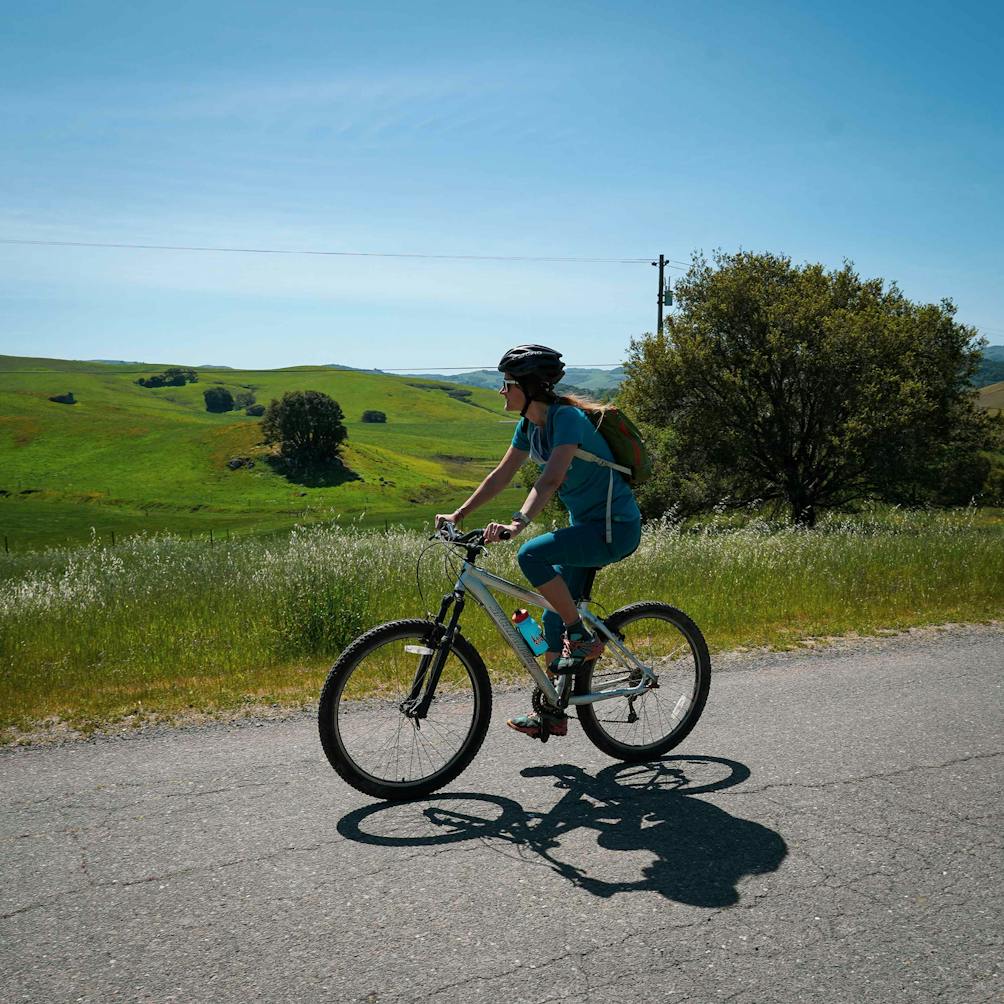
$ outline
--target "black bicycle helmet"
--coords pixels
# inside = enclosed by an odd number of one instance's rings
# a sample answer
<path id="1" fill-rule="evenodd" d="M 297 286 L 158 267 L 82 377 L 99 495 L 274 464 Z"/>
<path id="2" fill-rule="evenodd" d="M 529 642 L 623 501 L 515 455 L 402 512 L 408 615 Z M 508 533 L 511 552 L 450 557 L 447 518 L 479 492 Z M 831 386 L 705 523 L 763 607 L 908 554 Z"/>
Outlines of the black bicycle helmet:
<path id="1" fill-rule="evenodd" d="M 534 378 L 541 382 L 552 386 L 558 382 L 564 374 L 564 367 L 561 362 L 562 354 L 546 346 L 534 344 L 515 346 L 504 354 L 498 365 L 498 371 L 510 373 L 514 379 L 521 380 L 525 377 Z"/>
<path id="2" fill-rule="evenodd" d="M 504 374 L 509 373 L 517 382 L 524 394 L 525 402 L 520 415 L 524 417 L 532 400 L 538 400 L 549 404 L 555 400 L 554 387 L 563 377 L 565 370 L 561 360 L 561 353 L 546 346 L 535 344 L 525 344 L 510 349 L 503 356 L 498 365 L 498 370 Z"/>

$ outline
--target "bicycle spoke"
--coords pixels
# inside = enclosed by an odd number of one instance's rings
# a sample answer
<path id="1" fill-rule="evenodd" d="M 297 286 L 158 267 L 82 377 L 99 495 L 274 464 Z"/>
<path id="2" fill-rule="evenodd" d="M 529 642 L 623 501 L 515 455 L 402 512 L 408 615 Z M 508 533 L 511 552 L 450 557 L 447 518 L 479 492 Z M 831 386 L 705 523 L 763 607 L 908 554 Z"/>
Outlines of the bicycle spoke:
<path id="1" fill-rule="evenodd" d="M 688 714 L 697 695 L 701 679 L 701 671 L 690 641 L 677 624 L 672 609 L 659 604 L 640 605 L 636 614 L 616 623 L 629 657 L 610 644 L 593 669 L 588 688 L 592 693 L 636 687 L 644 679 L 632 660 L 654 673 L 659 683 L 632 698 L 615 698 L 593 704 L 591 715 L 602 735 L 626 750 L 642 751 L 647 747 L 665 746 L 675 733 L 688 728 Z M 682 714 L 673 714 L 682 697 L 686 701 Z"/>
<path id="2" fill-rule="evenodd" d="M 337 710 L 339 739 L 346 753 L 358 768 L 377 781 L 393 783 L 412 783 L 434 775 L 448 764 L 464 746 L 474 724 L 474 692 L 469 670 L 451 652 L 440 679 L 439 694 L 423 720 L 410 719 L 401 711 L 400 704 L 411 691 L 415 677 L 411 653 L 405 654 L 404 644 L 426 644 L 423 638 L 396 638 L 361 657 L 342 686 Z M 368 696 L 377 685 L 383 694 L 375 699 Z"/>

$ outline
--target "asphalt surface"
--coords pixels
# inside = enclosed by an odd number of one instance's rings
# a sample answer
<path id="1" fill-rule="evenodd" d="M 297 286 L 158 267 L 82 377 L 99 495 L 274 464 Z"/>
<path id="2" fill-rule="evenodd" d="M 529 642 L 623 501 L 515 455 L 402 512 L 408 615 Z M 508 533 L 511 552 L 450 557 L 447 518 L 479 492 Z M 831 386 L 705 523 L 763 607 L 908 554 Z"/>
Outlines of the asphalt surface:
<path id="1" fill-rule="evenodd" d="M 574 724 L 568 738 L 543 745 L 506 730 L 503 719 L 524 703 L 518 694 L 498 695 L 490 736 L 474 765 L 444 793 L 423 802 L 387 807 L 348 789 L 326 764 L 311 720 L 210 728 L 1 753 L 0 995 L 7 1001 L 471 1001 L 897 1001 L 1001 1001 L 1002 679 L 1004 675 L 1004 629 L 988 627 L 914 634 L 816 652 L 732 660 L 714 679 L 707 711 L 691 738 L 659 765 L 627 768 L 595 751 Z"/>

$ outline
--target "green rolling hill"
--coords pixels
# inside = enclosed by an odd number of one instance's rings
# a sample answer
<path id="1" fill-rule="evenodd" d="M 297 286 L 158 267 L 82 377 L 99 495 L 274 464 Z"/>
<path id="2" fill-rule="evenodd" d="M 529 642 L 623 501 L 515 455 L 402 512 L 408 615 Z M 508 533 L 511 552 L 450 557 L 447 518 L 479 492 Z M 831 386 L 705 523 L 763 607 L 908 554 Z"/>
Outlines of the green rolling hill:
<path id="1" fill-rule="evenodd" d="M 462 501 L 505 450 L 514 427 L 493 391 L 431 380 L 317 366 L 268 371 L 198 368 L 199 382 L 176 387 L 143 388 L 135 380 L 163 371 L 168 364 L 102 363 L 0 356 L 0 531 L 14 549 L 88 538 L 92 529 L 101 536 L 163 530 L 187 533 L 263 532 L 337 518 L 380 527 L 386 521 L 420 526 L 435 512 Z M 276 472 L 266 461 L 270 451 L 260 443 L 260 420 L 238 411 L 215 415 L 206 411 L 202 391 L 215 383 L 252 394 L 263 405 L 288 390 L 315 389 L 331 395 L 342 406 L 349 435 L 344 456 L 351 480 L 315 478 L 315 483 L 297 483 Z M 523 498 L 520 489 L 512 489 L 491 508 L 508 513 Z M 386 412 L 387 424 L 362 423 L 361 414 L 368 409 Z M 236 457 L 252 458 L 254 466 L 231 469 L 227 462 Z M 72 392 L 76 404 L 55 403 L 50 398 Z"/>

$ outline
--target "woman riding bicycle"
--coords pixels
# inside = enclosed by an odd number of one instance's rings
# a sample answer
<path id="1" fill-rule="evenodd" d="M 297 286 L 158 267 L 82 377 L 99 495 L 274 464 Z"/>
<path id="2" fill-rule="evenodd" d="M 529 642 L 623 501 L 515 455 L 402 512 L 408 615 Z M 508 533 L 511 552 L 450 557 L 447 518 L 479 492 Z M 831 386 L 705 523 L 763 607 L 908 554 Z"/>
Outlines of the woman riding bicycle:
<path id="1" fill-rule="evenodd" d="M 521 415 L 509 448 L 499 464 L 455 512 L 436 516 L 437 527 L 447 521 L 456 523 L 506 489 L 528 457 L 544 468 L 521 508 L 508 523 L 488 523 L 485 542 L 499 541 L 504 530 L 514 537 L 523 532 L 557 491 L 570 516 L 570 526 L 532 538 L 521 546 L 517 558 L 523 574 L 553 607 L 542 615 L 547 648 L 546 663 L 553 674 L 572 673 L 602 653 L 604 644 L 583 626 L 576 607 L 589 570 L 616 562 L 630 555 L 639 545 L 641 516 L 630 487 L 620 474 L 575 454 L 579 451 L 613 462 L 609 446 L 585 413 L 603 410 L 601 406 L 572 396 L 558 396 L 553 389 L 565 373 L 560 353 L 543 345 L 521 345 L 506 351 L 497 367 L 503 375 L 500 393 L 505 399 L 505 410 Z M 510 728 L 536 738 L 542 733 L 540 717 L 533 713 L 509 719 Z M 567 735 L 567 719 L 563 715 L 550 723 L 551 735 Z"/>

